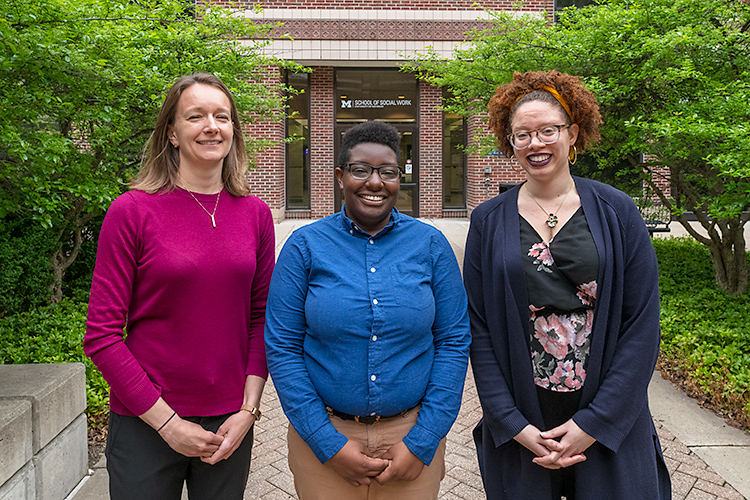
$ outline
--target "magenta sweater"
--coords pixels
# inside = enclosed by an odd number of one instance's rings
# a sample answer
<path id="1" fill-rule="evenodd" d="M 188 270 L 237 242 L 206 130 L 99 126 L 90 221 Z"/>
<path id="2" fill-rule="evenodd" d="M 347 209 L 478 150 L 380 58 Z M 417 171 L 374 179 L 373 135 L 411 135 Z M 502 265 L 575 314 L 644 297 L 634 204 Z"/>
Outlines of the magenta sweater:
<path id="1" fill-rule="evenodd" d="M 167 194 L 150 194 L 140 191 L 127 192 L 113 201 L 102 226 L 90 298 L 84 349 L 111 386 L 110 407 L 115 413 L 137 416 L 150 409 L 161 395 L 180 416 L 211 416 L 237 411 L 242 403 L 246 374 L 267 377 L 263 335 L 268 288 L 274 264 L 275 241 L 272 217 L 267 204 L 253 196 L 236 198 L 222 191 L 215 216 L 217 227 L 213 229 L 210 217 L 185 190 L 177 189 Z M 213 211 L 216 195 L 195 195 L 209 212 Z"/>

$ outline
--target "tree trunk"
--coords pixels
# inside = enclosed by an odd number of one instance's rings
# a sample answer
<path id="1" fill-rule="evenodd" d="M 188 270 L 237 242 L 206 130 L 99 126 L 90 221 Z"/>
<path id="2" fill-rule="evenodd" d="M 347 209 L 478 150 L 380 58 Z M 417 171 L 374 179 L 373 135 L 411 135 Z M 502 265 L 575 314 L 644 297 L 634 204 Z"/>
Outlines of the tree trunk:
<path id="1" fill-rule="evenodd" d="M 717 285 L 727 293 L 734 295 L 741 295 L 747 293 L 750 275 L 743 231 L 746 220 L 745 216 L 735 219 L 729 219 L 711 220 L 705 212 L 695 211 L 694 214 L 707 233 L 707 237 L 699 233 L 692 227 L 684 216 L 677 217 L 677 219 L 691 236 L 708 247 L 712 264 L 714 268 Z"/>
<path id="2" fill-rule="evenodd" d="M 645 170 L 649 173 L 645 179 L 647 186 L 673 214 L 677 208 L 691 211 L 706 233 L 702 234 L 691 225 L 684 213 L 675 218 L 695 240 L 708 247 L 718 286 L 727 293 L 734 295 L 747 294 L 750 269 L 748 265 L 744 234 L 744 227 L 750 220 L 750 214 L 742 211 L 736 218 L 714 219 L 709 216 L 706 204 L 693 188 L 691 184 L 685 180 L 678 165 L 671 165 L 669 176 L 665 177 L 670 182 L 671 192 L 669 197 L 654 181 L 654 175 L 664 176 L 661 172 L 657 172 L 652 169 Z M 679 194 L 678 198 L 683 198 L 683 202 L 677 207 L 673 203 L 675 194 Z"/>
<path id="3" fill-rule="evenodd" d="M 722 241 L 716 242 L 713 241 L 708 245 L 713 266 L 715 271 L 717 284 L 728 293 L 734 295 L 742 295 L 748 292 L 748 284 L 749 272 L 744 237 L 741 230 L 732 238 L 726 238 Z"/>
<path id="4" fill-rule="evenodd" d="M 62 282 L 65 272 L 75 260 L 80 250 L 82 243 L 81 232 L 81 228 L 77 228 L 69 237 L 70 245 L 66 246 L 62 238 L 57 250 L 52 255 L 50 258 L 53 270 L 54 281 L 50 288 L 50 292 L 49 304 L 58 304 L 62 299 Z"/>
<path id="5" fill-rule="evenodd" d="M 86 213 L 82 213 L 85 206 L 84 200 L 80 199 L 75 202 L 73 206 L 66 214 L 65 219 L 68 223 L 68 229 L 64 229 L 59 232 L 59 236 L 57 248 L 50 258 L 53 271 L 54 281 L 50 288 L 50 296 L 48 300 L 49 304 L 58 304 L 62 299 L 62 295 L 63 289 L 62 285 L 65 272 L 73 263 L 77 257 L 81 248 L 83 240 L 82 235 L 82 231 L 84 227 L 95 215 L 93 211 Z"/>

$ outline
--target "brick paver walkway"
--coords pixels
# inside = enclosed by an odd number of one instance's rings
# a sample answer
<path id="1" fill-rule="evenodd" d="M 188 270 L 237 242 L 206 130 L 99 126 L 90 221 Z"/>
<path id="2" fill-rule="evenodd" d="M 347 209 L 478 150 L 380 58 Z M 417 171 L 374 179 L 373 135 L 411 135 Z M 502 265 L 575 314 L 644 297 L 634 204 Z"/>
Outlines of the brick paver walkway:
<path id="1" fill-rule="evenodd" d="M 272 382 L 268 382 L 263 398 L 264 419 L 256 424 L 251 473 L 244 500 L 277 500 L 296 499 L 292 476 L 287 463 L 286 435 L 288 422 L 283 413 Z M 481 417 L 481 409 L 471 373 L 468 373 L 460 413 L 447 438 L 446 465 L 446 476 L 441 484 L 439 500 L 485 500 L 471 432 Z M 672 478 L 673 500 L 746 500 L 742 496 L 657 421 L 656 425 L 660 436 L 665 458 Z"/>

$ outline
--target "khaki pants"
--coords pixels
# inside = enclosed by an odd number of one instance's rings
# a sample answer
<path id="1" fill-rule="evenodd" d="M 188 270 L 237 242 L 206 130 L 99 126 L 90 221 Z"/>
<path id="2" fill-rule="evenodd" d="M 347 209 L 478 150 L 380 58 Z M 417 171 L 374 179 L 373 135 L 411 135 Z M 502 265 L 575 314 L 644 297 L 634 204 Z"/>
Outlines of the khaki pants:
<path id="1" fill-rule="evenodd" d="M 424 467 L 420 475 L 413 481 L 394 482 L 381 485 L 374 481 L 370 485 L 352 486 L 327 465 L 321 464 L 312 451 L 290 424 L 288 430 L 288 455 L 289 465 L 294 477 L 295 486 L 299 500 L 437 500 L 440 482 L 445 474 L 444 460 L 446 441 L 442 440 L 429 467 Z M 380 457 L 394 444 L 401 440 L 416 422 L 418 412 L 415 408 L 404 416 L 390 419 L 369 425 L 362 424 L 332 416 L 331 421 L 335 428 L 349 439 L 361 442 L 369 450 L 373 457 Z"/>

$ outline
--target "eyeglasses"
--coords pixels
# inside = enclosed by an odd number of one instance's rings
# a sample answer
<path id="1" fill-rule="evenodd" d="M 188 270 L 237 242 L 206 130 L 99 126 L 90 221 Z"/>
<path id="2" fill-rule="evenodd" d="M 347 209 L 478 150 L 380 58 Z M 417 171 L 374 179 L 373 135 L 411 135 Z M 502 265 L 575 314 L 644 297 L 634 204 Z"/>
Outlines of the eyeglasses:
<path id="1" fill-rule="evenodd" d="M 552 144 L 558 141 L 561 134 L 561 130 L 570 127 L 570 125 L 548 125 L 539 129 L 526 131 L 520 131 L 507 136 L 508 139 L 515 149 L 525 149 L 531 144 L 532 138 L 532 134 L 535 133 L 540 142 L 547 144 Z"/>
<path id="2" fill-rule="evenodd" d="M 368 180 L 374 171 L 377 171 L 382 181 L 388 182 L 398 180 L 401 173 L 401 167 L 397 165 L 383 165 L 376 167 L 364 162 L 353 162 L 343 165 L 349 168 L 352 177 L 358 180 Z"/>

